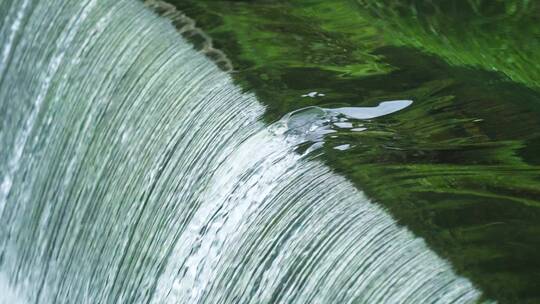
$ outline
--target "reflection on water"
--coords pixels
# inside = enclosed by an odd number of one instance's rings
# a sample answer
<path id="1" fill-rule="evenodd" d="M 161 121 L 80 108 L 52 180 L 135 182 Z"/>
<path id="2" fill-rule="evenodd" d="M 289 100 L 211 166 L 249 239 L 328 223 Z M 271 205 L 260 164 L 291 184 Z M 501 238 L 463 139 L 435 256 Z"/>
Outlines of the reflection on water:
<path id="1" fill-rule="evenodd" d="M 297 110 L 287 114 L 279 121 L 274 124 L 270 128 L 274 134 L 285 134 L 288 139 L 298 144 L 309 142 L 313 144 L 308 151 L 310 152 L 323 147 L 325 135 L 335 133 L 340 129 L 351 129 L 356 132 L 367 130 L 367 128 L 362 128 L 362 122 L 356 120 L 365 120 L 377 118 L 397 112 L 409 106 L 413 103 L 411 100 L 398 100 L 396 101 L 388 101 L 382 102 L 373 107 L 350 107 L 327 109 L 314 106 Z M 342 151 L 347 150 L 352 146 L 349 144 L 342 144 L 333 148 Z"/>
<path id="2" fill-rule="evenodd" d="M 347 107 L 332 109 L 332 111 L 342 114 L 349 118 L 356 119 L 371 119 L 391 114 L 403 109 L 411 105 L 413 100 L 398 100 L 396 101 L 389 101 L 380 103 L 378 106 L 372 107 Z"/>
<path id="3" fill-rule="evenodd" d="M 503 1 L 478 0 L 436 1 L 406 0 L 306 1 L 248 1 L 168 0 L 195 20 L 198 26 L 212 37 L 215 47 L 224 51 L 233 63 L 235 80 L 247 90 L 255 92 L 267 107 L 265 118 L 269 124 L 291 116 L 289 132 L 309 133 L 308 144 L 298 151 L 304 154 L 316 150 L 322 159 L 361 188 L 393 214 L 396 219 L 424 238 L 433 249 L 451 262 L 459 273 L 468 277 L 485 292 L 486 296 L 504 303 L 540 303 L 540 117 L 540 51 L 540 2 L 515 0 Z M 403 100 L 395 103 L 375 105 L 382 100 Z M 400 111 L 392 111 L 406 106 L 406 100 L 414 100 L 414 104 Z"/>

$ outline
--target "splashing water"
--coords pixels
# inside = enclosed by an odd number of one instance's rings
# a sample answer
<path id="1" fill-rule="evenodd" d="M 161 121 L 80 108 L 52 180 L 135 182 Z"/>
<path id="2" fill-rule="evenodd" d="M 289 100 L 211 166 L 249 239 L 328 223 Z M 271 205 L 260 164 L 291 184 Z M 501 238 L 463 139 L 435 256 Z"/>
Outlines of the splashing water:
<path id="1" fill-rule="evenodd" d="M 0 206 L 0 302 L 57 303 L 472 303 L 480 294 L 467 280 L 454 274 L 449 265 L 428 249 L 423 241 L 395 223 L 392 218 L 344 179 L 316 161 L 307 161 L 294 151 L 295 146 L 309 139 L 312 124 L 323 124 L 328 111 L 310 108 L 304 118 L 266 127 L 258 119 L 264 110 L 253 95 L 242 93 L 224 72 L 186 43 L 169 23 L 153 14 L 137 1 L 28 1 L 1 1 L 2 14 L 2 60 L 0 86 L 0 168 L 2 183 Z M 333 109 L 345 115 L 355 116 L 355 110 Z M 9 20 L 20 20 L 16 27 Z"/>

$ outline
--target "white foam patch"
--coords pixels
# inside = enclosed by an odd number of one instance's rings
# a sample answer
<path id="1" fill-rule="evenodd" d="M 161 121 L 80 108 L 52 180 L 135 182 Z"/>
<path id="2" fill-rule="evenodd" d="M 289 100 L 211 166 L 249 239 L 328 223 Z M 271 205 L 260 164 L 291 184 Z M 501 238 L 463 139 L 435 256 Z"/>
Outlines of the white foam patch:
<path id="1" fill-rule="evenodd" d="M 21 304 L 25 303 L 17 294 L 14 289 L 10 286 L 9 282 L 5 276 L 4 274 L 0 273 L 0 304 Z"/>

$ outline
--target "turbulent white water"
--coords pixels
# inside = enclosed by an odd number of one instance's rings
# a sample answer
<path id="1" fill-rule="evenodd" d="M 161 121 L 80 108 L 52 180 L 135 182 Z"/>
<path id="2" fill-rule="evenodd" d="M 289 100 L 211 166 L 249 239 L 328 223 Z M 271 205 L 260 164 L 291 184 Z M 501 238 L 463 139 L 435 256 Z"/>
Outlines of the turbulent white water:
<path id="1" fill-rule="evenodd" d="M 449 265 L 428 249 L 423 241 L 403 228 L 344 179 L 316 161 L 307 161 L 292 150 L 301 138 L 264 126 L 258 119 L 264 109 L 252 95 L 242 93 L 224 72 L 185 42 L 167 21 L 159 18 L 137 1 L 101 0 L 62 1 L 0 0 L 0 46 L 0 303 L 420 303 L 473 303 L 480 295 L 468 280 L 456 276 Z"/>

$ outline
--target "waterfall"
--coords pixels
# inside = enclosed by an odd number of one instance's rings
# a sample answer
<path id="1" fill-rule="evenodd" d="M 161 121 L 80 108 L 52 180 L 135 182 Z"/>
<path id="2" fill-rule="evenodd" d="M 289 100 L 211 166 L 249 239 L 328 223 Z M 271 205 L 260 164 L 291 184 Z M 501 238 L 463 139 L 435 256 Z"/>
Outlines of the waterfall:
<path id="1" fill-rule="evenodd" d="M 43 1 L 33 0 L 0 0 L 0 106 L 0 303 L 221 303 L 474 303 L 481 295 L 468 280 L 455 274 L 450 265 L 432 252 L 425 243 L 399 224 L 346 180 L 315 159 L 308 159 L 294 150 L 302 138 L 275 131 L 285 125 L 266 126 L 259 118 L 264 110 L 254 95 L 243 92 L 214 63 L 188 45 L 168 21 L 155 15 L 138 1 L 118 0 Z"/>

